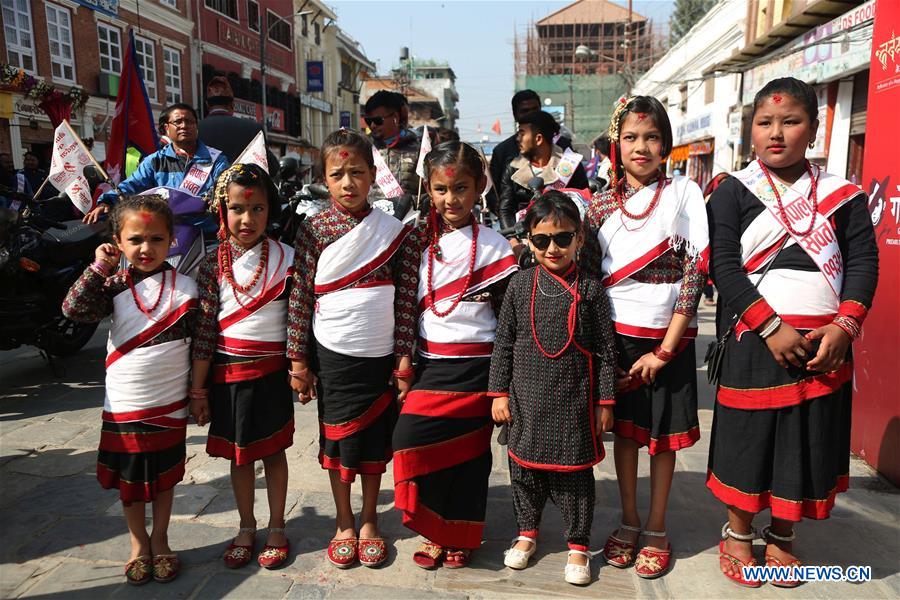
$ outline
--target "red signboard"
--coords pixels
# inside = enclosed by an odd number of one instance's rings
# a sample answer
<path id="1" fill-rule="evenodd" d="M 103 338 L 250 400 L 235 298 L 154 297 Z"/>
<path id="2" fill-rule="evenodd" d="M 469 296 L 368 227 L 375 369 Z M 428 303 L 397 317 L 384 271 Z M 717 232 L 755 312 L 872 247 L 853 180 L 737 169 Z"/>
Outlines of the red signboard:
<path id="1" fill-rule="evenodd" d="M 900 338 L 900 216 L 900 163 L 897 159 L 896 140 L 900 138 L 900 120 L 896 115 L 896 107 L 900 105 L 900 47 L 900 38 L 894 34 L 900 27 L 900 3 L 895 0 L 878 0 L 873 35 L 868 97 L 863 179 L 863 184 L 870 196 L 869 206 L 878 242 L 880 263 L 878 288 L 872 308 L 866 320 L 862 339 L 855 346 L 855 390 L 852 419 L 852 450 L 896 484 L 900 485 L 900 369 L 898 345 Z"/>
<path id="2" fill-rule="evenodd" d="M 261 123 L 262 106 L 263 105 L 236 98 L 234 100 L 234 115 L 240 117 L 254 120 Z M 285 131 L 285 118 L 283 109 L 267 106 L 267 111 L 268 116 L 267 127 L 270 131 Z"/>

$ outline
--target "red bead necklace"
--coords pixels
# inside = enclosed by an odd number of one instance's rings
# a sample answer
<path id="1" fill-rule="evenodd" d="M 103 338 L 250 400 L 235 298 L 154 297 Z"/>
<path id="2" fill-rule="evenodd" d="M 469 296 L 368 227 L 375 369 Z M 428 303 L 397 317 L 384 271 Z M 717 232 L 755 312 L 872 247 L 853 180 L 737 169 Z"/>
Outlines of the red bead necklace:
<path id="1" fill-rule="evenodd" d="M 130 290 L 135 303 L 140 311 L 147 316 L 152 318 L 152 313 L 157 309 L 161 302 L 166 285 L 166 274 L 168 270 L 163 270 L 161 283 L 158 296 L 156 300 L 150 308 L 146 307 L 143 303 L 136 289 L 134 281 L 131 272 L 131 268 L 125 270 L 125 278 Z M 175 273 L 173 269 L 173 290 L 175 281 Z"/>
<path id="2" fill-rule="evenodd" d="M 469 265 L 462 289 L 446 311 L 439 311 L 436 306 L 435 297 L 435 291 L 433 285 L 433 264 L 436 257 L 441 262 L 441 253 L 439 244 L 441 227 L 438 221 L 436 212 L 432 210 L 432 218 L 430 226 L 431 232 L 428 249 L 426 291 L 430 308 L 437 317 L 443 318 L 452 313 L 459 304 L 469 287 L 474 271 L 476 259 L 478 231 L 478 223 L 471 217 L 470 222 L 472 229 L 472 238 L 469 256 Z"/>
<path id="3" fill-rule="evenodd" d="M 803 237 L 809 234 L 813 229 L 818 211 L 817 191 L 818 179 L 818 175 L 814 176 L 811 165 L 807 159 L 805 167 L 811 181 L 811 189 L 808 199 L 812 204 L 812 214 L 809 225 L 806 231 L 800 232 L 794 229 L 786 214 L 781 197 L 768 169 L 761 160 L 759 164 L 769 183 L 775 197 L 780 216 L 782 221 L 791 234 L 797 237 Z"/>
<path id="4" fill-rule="evenodd" d="M 535 307 L 539 273 L 542 267 L 537 267 L 534 274 L 530 308 L 530 315 L 532 335 L 534 341 L 540 352 L 546 357 L 551 359 L 555 359 L 561 356 L 569 347 L 573 343 L 575 334 L 577 314 L 578 294 L 579 272 L 576 271 L 575 279 L 572 286 L 569 290 L 572 294 L 573 299 L 567 314 L 567 319 L 568 339 L 561 349 L 556 353 L 551 354 L 544 348 L 539 339 L 537 333 L 536 328 Z"/>
<path id="5" fill-rule="evenodd" d="M 657 188 L 649 205 L 644 211 L 638 214 L 630 213 L 625 206 L 625 200 L 620 188 L 624 188 L 625 183 L 625 179 L 621 180 L 618 185 L 614 188 L 614 196 L 619 208 L 625 216 L 633 220 L 641 220 L 649 216 L 653 211 L 657 205 L 661 196 L 662 191 L 668 182 L 667 178 L 659 177 Z"/>
<path id="6" fill-rule="evenodd" d="M 268 256 L 269 246 L 268 239 L 264 238 L 259 262 L 254 270 L 251 280 L 245 285 L 238 284 L 234 277 L 232 262 L 231 252 L 227 241 L 219 245 L 218 252 L 218 257 L 219 269 L 231 287 L 235 299 L 242 308 L 248 308 L 238 296 L 238 292 L 249 297 L 251 302 L 257 300 L 248 293 L 257 285 L 263 274 L 268 280 Z M 261 296 L 264 291 L 264 285 L 259 294 Z"/>

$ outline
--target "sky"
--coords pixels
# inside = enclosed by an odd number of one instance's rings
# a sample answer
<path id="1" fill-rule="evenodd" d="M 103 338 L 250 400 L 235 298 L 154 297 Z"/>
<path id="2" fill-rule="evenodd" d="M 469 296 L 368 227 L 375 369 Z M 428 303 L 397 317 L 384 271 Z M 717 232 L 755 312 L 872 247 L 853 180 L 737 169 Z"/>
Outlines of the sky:
<path id="1" fill-rule="evenodd" d="M 367 56 L 376 63 L 380 75 L 399 65 L 400 47 L 407 46 L 414 58 L 447 61 L 456 74 L 460 117 L 457 125 L 463 140 L 477 141 L 487 134 L 489 141 L 498 141 L 513 133 L 510 99 L 514 91 L 514 30 L 522 31 L 529 21 L 535 21 L 571 3 L 566 1 L 509 0 L 500 1 L 442 0 L 381 1 L 363 0 L 330 0 L 329 4 L 338 15 L 338 25 L 352 37 L 360 42 Z M 674 3 L 670 0 L 635 0 L 633 9 L 657 23 L 667 23 Z M 499 117 L 502 135 L 497 136 L 489 129 Z M 616 0 L 623 5 L 628 2 Z M 480 124 L 482 132 L 476 131 Z"/>

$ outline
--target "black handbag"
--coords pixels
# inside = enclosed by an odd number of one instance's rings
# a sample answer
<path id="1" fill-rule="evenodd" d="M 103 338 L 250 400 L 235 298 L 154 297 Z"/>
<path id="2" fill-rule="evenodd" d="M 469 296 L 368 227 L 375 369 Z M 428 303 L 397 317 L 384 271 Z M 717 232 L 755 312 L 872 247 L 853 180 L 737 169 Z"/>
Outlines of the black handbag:
<path id="1" fill-rule="evenodd" d="M 738 315 L 735 315 L 730 325 L 727 329 L 719 338 L 708 345 L 704 360 L 707 366 L 707 379 L 710 385 L 717 386 L 720 380 L 721 370 L 727 343 L 730 338 L 739 319 Z M 786 236 L 773 257 L 764 270 L 754 286 L 757 289 L 765 276 L 790 238 Z"/>

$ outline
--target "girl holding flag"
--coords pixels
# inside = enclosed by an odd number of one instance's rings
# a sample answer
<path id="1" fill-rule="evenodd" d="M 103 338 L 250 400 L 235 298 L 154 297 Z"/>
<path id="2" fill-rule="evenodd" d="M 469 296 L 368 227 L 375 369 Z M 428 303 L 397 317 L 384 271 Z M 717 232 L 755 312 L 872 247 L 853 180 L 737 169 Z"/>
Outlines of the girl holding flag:
<path id="1" fill-rule="evenodd" d="M 395 506 L 403 512 L 403 524 L 427 538 L 412 557 L 421 568 L 435 568 L 442 562 L 448 568 L 464 567 L 469 563 L 471 550 L 481 546 L 491 462 L 490 440 L 493 429 L 488 381 L 497 318 L 508 279 L 518 269 L 508 241 L 490 228 L 478 226 L 472 210 L 486 184 L 485 165 L 477 149 L 455 140 L 438 145 L 424 157 L 424 173 L 432 203 L 426 223 L 420 227 L 418 279 L 418 359 L 415 382 L 405 401 L 393 436 L 394 460 Z"/>
<path id="2" fill-rule="evenodd" d="M 180 566 L 178 556 L 169 549 L 167 531 L 172 508 L 174 487 L 184 476 L 192 316 L 197 304 L 197 289 L 192 279 L 178 276 L 165 260 L 174 232 L 174 217 L 166 201 L 158 196 L 128 196 L 117 205 L 109 220 L 115 244 L 101 244 L 96 251 L 96 259 L 70 290 L 63 303 L 63 315 L 76 322 L 97 322 L 112 314 L 106 363 L 106 393 L 96 475 L 104 488 L 118 488 L 131 540 L 131 556 L 125 568 L 126 581 L 137 586 L 154 580 L 167 583 L 177 576 Z M 153 504 L 153 530 L 148 536 L 145 524 L 145 503 Z M 131 264 L 125 270 L 113 273 L 121 255 Z"/>
<path id="3" fill-rule="evenodd" d="M 725 345 L 711 437 L 707 486 L 728 508 L 728 522 L 723 526 L 719 566 L 727 578 L 745 586 L 758 587 L 762 582 L 744 580 L 741 567 L 756 564 L 750 548 L 757 535 L 751 524 L 756 513 L 771 509 L 771 523 L 760 532 L 766 543 L 766 566 L 793 566 L 801 564 L 793 554 L 794 524 L 804 518 L 827 519 L 838 493 L 848 488 L 852 383 L 851 342 L 858 338 L 875 291 L 878 275 L 877 247 L 865 195 L 859 187 L 812 164 L 805 157 L 806 148 L 814 145 L 819 124 L 817 96 L 810 86 L 792 77 L 769 81 L 754 98 L 751 136 L 758 159 L 720 184 L 710 199 L 713 278 L 720 293 L 717 318 L 718 336 L 733 331 Z M 799 580 L 771 581 L 776 586 L 795 587 Z"/>
<path id="4" fill-rule="evenodd" d="M 659 168 L 672 149 L 672 130 L 664 108 L 654 97 L 640 96 L 620 100 L 613 114 L 609 133 L 611 168 L 610 188 L 592 198 L 587 217 L 594 234 L 591 243 L 599 242 L 601 277 L 611 302 L 621 376 L 615 411 L 615 462 L 622 507 L 622 523 L 608 539 L 603 552 L 608 563 L 622 569 L 634 564 L 636 573 L 645 579 L 662 576 L 670 566 L 671 548 L 666 534 L 665 517 L 677 450 L 691 446 L 699 439 L 694 338 L 697 332 L 696 313 L 705 280 L 708 232 L 703 194 L 697 185 L 685 177 L 666 178 Z M 645 445 L 650 455 L 651 498 L 649 516 L 642 529 L 636 505 L 638 450 Z M 646 545 L 635 555 L 636 546 L 641 535 Z"/>

